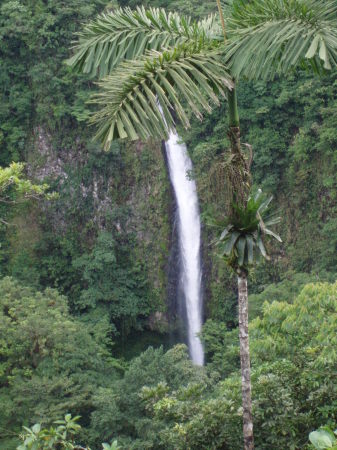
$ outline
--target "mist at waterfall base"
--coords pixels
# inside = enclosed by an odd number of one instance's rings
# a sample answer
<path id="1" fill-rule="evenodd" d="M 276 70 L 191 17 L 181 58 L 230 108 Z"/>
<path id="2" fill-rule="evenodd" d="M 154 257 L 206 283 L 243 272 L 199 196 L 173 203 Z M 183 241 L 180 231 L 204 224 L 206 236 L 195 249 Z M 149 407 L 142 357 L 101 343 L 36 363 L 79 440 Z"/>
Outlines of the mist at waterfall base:
<path id="1" fill-rule="evenodd" d="M 181 286 L 185 303 L 189 350 L 192 361 L 197 365 L 204 365 L 204 353 L 201 341 L 198 336 L 201 330 L 202 324 L 202 293 L 201 250 L 201 231 L 200 214 L 195 180 L 189 178 L 188 174 L 192 169 L 192 163 L 187 151 L 185 144 L 181 143 L 179 137 L 175 131 L 171 131 L 168 139 L 165 144 L 169 173 L 176 199 L 178 220 L 179 248 L 181 263 L 181 271 L 180 278 Z"/>

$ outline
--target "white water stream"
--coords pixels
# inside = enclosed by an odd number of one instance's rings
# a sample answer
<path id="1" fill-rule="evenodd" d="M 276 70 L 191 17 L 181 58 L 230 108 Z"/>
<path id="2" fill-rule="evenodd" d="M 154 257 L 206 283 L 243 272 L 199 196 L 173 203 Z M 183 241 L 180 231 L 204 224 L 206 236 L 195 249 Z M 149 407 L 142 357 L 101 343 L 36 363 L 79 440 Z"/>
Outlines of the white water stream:
<path id="1" fill-rule="evenodd" d="M 181 271 L 181 279 L 186 308 L 189 349 L 192 361 L 198 365 L 203 365 L 204 361 L 204 351 L 200 340 L 197 335 L 201 331 L 202 323 L 202 300 L 200 252 L 201 248 L 201 231 L 200 216 L 196 186 L 195 181 L 188 178 L 188 172 L 192 170 L 192 163 L 187 152 L 185 144 L 179 142 L 179 137 L 176 133 L 171 131 L 168 140 L 165 144 L 170 176 L 177 202 L 179 225 L 179 246 L 182 264 Z"/>

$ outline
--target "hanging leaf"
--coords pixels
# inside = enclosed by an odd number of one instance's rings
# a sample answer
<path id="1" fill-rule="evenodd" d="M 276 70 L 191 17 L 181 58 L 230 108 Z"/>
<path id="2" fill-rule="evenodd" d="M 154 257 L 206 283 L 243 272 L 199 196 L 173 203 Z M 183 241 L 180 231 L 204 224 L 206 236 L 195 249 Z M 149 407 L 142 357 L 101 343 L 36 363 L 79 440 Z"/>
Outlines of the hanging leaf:
<path id="1" fill-rule="evenodd" d="M 246 242 L 246 238 L 243 236 L 241 236 L 238 241 L 237 245 L 238 259 L 238 264 L 241 268 L 244 265 L 245 255 Z"/>
<path id="2" fill-rule="evenodd" d="M 249 265 L 252 265 L 254 261 L 254 243 L 253 239 L 251 235 L 247 234 L 246 238 L 247 242 L 247 246 L 248 262 Z"/>
<path id="3" fill-rule="evenodd" d="M 233 231 L 233 232 L 229 234 L 229 237 L 227 241 L 223 250 L 223 255 L 230 255 L 233 251 L 235 244 L 237 240 L 240 235 L 240 232 L 236 231 Z"/>

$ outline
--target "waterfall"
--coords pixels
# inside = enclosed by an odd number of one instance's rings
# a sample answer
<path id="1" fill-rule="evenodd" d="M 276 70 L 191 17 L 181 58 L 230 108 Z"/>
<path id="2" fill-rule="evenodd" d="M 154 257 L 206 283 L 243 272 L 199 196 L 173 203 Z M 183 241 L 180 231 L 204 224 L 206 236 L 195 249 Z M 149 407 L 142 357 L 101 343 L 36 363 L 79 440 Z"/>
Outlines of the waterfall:
<path id="1" fill-rule="evenodd" d="M 192 361 L 198 365 L 203 365 L 204 361 L 204 351 L 200 340 L 197 334 L 201 331 L 202 323 L 202 300 L 200 252 L 201 248 L 201 232 L 200 215 L 195 181 L 188 178 L 188 172 L 192 170 L 192 163 L 187 152 L 185 144 L 179 142 L 179 137 L 175 132 L 171 131 L 168 140 L 165 144 L 170 177 L 176 197 L 179 226 L 179 244 L 181 260 L 181 277 L 182 289 L 184 296 L 186 308 L 188 335 L 188 341 L 189 349 Z"/>

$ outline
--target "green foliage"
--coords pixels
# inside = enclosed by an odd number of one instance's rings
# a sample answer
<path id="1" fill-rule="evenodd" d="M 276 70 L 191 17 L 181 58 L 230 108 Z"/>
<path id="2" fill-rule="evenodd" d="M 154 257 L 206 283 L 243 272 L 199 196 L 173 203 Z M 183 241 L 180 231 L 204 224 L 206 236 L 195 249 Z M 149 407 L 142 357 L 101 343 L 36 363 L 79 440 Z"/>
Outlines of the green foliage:
<path id="1" fill-rule="evenodd" d="M 25 175 L 24 170 L 25 166 L 24 163 L 18 163 L 12 162 L 8 167 L 4 168 L 0 167 L 0 222 L 6 226 L 10 225 L 10 220 L 13 220 L 13 216 L 20 205 L 28 206 L 28 200 L 41 200 L 45 199 L 50 200 L 54 200 L 58 198 L 57 192 L 48 192 L 49 188 L 48 184 L 35 184 Z"/>
<path id="2" fill-rule="evenodd" d="M 24 427 L 24 432 L 19 436 L 23 440 L 23 444 L 18 446 L 16 450 L 46 450 L 50 449 L 71 450 L 90 450 L 89 447 L 84 447 L 74 443 L 75 436 L 80 432 L 81 426 L 77 423 L 80 418 L 79 416 L 73 417 L 69 414 L 66 414 L 64 419 L 55 421 L 54 423 L 57 427 L 44 428 L 38 423 L 31 428 Z M 110 444 L 106 443 L 102 443 L 103 450 L 119 450 L 119 448 L 116 440 Z"/>
<path id="3" fill-rule="evenodd" d="M 125 338 L 131 327 L 141 328 L 141 319 L 148 317 L 151 310 L 147 298 L 148 288 L 141 266 L 131 264 L 129 252 L 130 246 L 123 242 L 120 235 L 116 240 L 110 232 L 101 232 L 98 236 L 94 247 L 91 253 L 82 255 L 74 261 L 74 267 L 81 270 L 85 287 L 82 291 L 77 307 L 79 311 L 91 314 L 92 321 L 95 322 L 92 315 L 97 308 L 100 312 L 101 318 L 106 314 L 110 322 L 114 324 L 112 330 L 118 327 Z"/>
<path id="4" fill-rule="evenodd" d="M 149 349 L 131 362 L 122 379 L 116 379 L 95 389 L 92 400 L 91 421 L 82 440 L 98 449 L 102 440 L 117 439 L 121 448 L 136 449 L 152 448 L 173 450 L 184 449 L 221 449 L 238 450 L 242 448 L 241 423 L 241 384 L 238 369 L 238 343 L 237 330 L 228 333 L 222 323 L 208 322 L 204 330 L 204 341 L 211 363 L 209 368 L 195 367 L 189 359 L 184 345 L 176 346 L 164 354 L 163 349 Z M 252 365 L 254 431 L 257 448 L 267 450 L 271 448 L 294 449 L 304 448 L 308 433 L 325 422 L 330 428 L 336 424 L 336 390 L 334 371 L 336 366 L 337 284 L 317 283 L 307 285 L 292 303 L 276 301 L 270 304 L 265 303 L 262 316 L 254 320 L 250 326 Z M 219 373 L 225 369 L 225 380 L 219 382 Z M 226 366 L 220 368 L 220 352 Z"/>
<path id="5" fill-rule="evenodd" d="M 73 34 L 77 30 L 80 23 L 98 12 L 105 5 L 105 0 L 69 0 L 66 5 L 56 0 L 47 2 L 30 0 L 23 2 L 6 0 L 1 2 L 0 11 L 0 55 L 1 59 L 0 90 L 1 105 L 0 112 L 0 129 L 1 165 L 7 165 L 12 161 L 22 160 L 28 149 L 33 131 L 36 126 L 44 126 L 50 130 L 62 130 L 69 124 L 74 127 L 72 116 L 72 102 L 75 97 L 74 85 L 79 90 L 86 89 L 83 79 L 75 78 L 63 63 L 68 53 L 68 46 Z"/>
<path id="6" fill-rule="evenodd" d="M 206 321 L 203 327 L 201 337 L 204 346 L 208 364 L 207 367 L 218 372 L 222 379 L 231 374 L 239 368 L 240 359 L 239 354 L 239 344 L 237 328 L 229 330 L 226 323 L 220 322 L 210 319 Z"/>
<path id="7" fill-rule="evenodd" d="M 102 386 L 116 377 L 113 360 L 102 345 L 96 344 L 88 332 L 79 321 L 75 320 L 69 315 L 66 300 L 55 291 L 48 288 L 44 293 L 35 292 L 31 289 L 22 286 L 11 278 L 4 278 L 0 283 L 0 400 L 3 407 L 0 413 L 0 426 L 2 430 L 15 430 L 30 417 L 31 421 L 52 421 L 68 411 L 88 417 L 93 408 L 92 397 L 98 386 Z"/>
<path id="8" fill-rule="evenodd" d="M 96 138 L 103 142 L 106 149 L 110 148 L 112 140 L 117 139 L 146 140 L 150 137 L 161 138 L 167 137 L 169 131 L 174 125 L 171 108 L 173 104 L 179 121 L 187 128 L 191 125 L 184 106 L 186 102 L 195 115 L 201 120 L 203 111 L 212 112 L 212 107 L 209 102 L 214 105 L 219 105 L 219 97 L 225 98 L 225 87 L 232 88 L 232 83 L 228 74 L 221 62 L 219 50 L 196 40 L 195 42 L 179 44 L 172 48 L 159 51 L 152 50 L 142 57 L 135 60 L 125 61 L 109 76 L 99 82 L 101 90 L 92 97 L 92 102 L 99 105 L 100 109 L 93 116 L 91 121 L 99 126 Z"/>
<path id="9" fill-rule="evenodd" d="M 120 450 L 120 446 L 119 448 L 118 444 L 116 440 L 111 443 L 112 444 L 104 443 L 102 444 L 103 448 L 103 450 Z"/>
<path id="10" fill-rule="evenodd" d="M 235 77 L 243 76 L 253 79 L 271 79 L 280 74 L 286 74 L 300 66 L 308 66 L 318 70 L 323 66 L 326 71 L 337 65 L 337 8 L 334 1 L 329 1 L 322 2 L 318 0 L 303 1 L 299 0 L 290 1 L 258 0 L 247 2 L 243 0 L 234 0 L 232 14 L 228 19 L 230 42 L 225 58 L 226 62 L 230 62 L 232 72 Z"/>
<path id="11" fill-rule="evenodd" d="M 74 437 L 79 431 L 81 427 L 78 423 L 79 416 L 72 418 L 70 414 L 66 414 L 63 420 L 58 420 L 54 422 L 57 427 L 45 428 L 43 429 L 39 423 L 36 424 L 31 428 L 24 427 L 24 433 L 20 436 L 23 441 L 23 444 L 17 447 L 17 450 L 43 450 L 59 448 L 66 450 L 74 450 L 79 447 L 73 443 Z"/>
<path id="12" fill-rule="evenodd" d="M 46 184 L 41 185 L 33 184 L 30 180 L 26 179 L 23 173 L 24 169 L 24 163 L 16 163 L 12 162 L 9 167 L 5 168 L 0 168 L 0 201 L 4 202 L 8 201 L 12 198 L 11 193 L 11 187 L 14 192 L 19 198 L 28 199 L 34 197 L 38 197 L 46 194 L 46 190 L 50 187 Z M 55 198 L 55 195 L 47 194 L 47 198 Z"/>
<path id="13" fill-rule="evenodd" d="M 312 273 L 311 279 L 333 279 L 337 262 L 336 231 L 336 178 L 334 174 L 337 170 L 335 129 L 336 125 L 336 74 L 317 79 L 301 73 L 288 79 L 271 83 L 259 83 L 254 85 L 241 81 L 238 86 L 239 101 L 241 116 L 242 141 L 252 144 L 253 153 L 252 174 L 256 184 L 265 192 L 272 193 L 277 205 L 278 215 L 282 217 L 282 230 L 278 227 L 277 231 L 282 235 L 283 245 L 268 243 L 266 250 L 272 259 L 266 264 L 262 263 L 251 273 L 250 293 L 259 293 L 267 285 L 280 282 L 287 277 L 287 272 Z M 226 124 L 221 120 L 226 113 L 226 104 L 209 116 L 205 116 L 202 124 L 191 118 L 191 130 L 185 132 L 181 127 L 178 132 L 187 145 L 194 164 L 193 174 L 196 179 L 203 217 L 221 217 L 227 196 L 226 179 L 223 175 L 223 166 L 228 159 L 229 142 L 226 138 Z M 215 257 L 205 245 L 204 254 L 210 282 L 207 310 L 210 317 L 227 322 L 232 326 L 235 321 L 235 282 L 229 276 L 221 259 Z M 212 242 L 217 236 L 204 219 L 204 242 Z"/>
<path id="14" fill-rule="evenodd" d="M 264 286 L 262 292 L 249 295 L 249 316 L 251 320 L 262 315 L 264 302 L 270 303 L 276 300 L 289 303 L 293 303 L 295 299 L 299 294 L 305 285 L 314 282 L 334 282 L 336 278 L 334 274 L 326 273 L 317 274 L 313 273 L 310 274 L 306 273 L 295 273 L 290 271 L 282 275 L 282 281 Z"/>
<path id="15" fill-rule="evenodd" d="M 76 47 L 77 53 L 67 62 L 82 71 L 96 72 L 100 67 L 99 76 L 110 74 L 99 83 L 101 90 L 90 100 L 101 108 L 94 114 L 91 121 L 99 126 L 96 136 L 109 150 L 112 140 L 120 138 L 139 139 L 146 140 L 151 137 L 165 138 L 175 123 L 172 113 L 173 109 L 186 129 L 191 125 L 184 106 L 185 102 L 197 118 L 202 119 L 202 111 L 211 112 L 209 101 L 216 105 L 220 104 L 219 97 L 225 97 L 225 88 L 232 89 L 233 83 L 220 57 L 223 49 L 215 36 L 217 28 L 213 17 L 196 22 L 190 18 L 181 17 L 177 14 L 168 14 L 162 9 L 149 9 L 139 8 L 134 12 L 127 8 L 96 18 L 79 36 L 80 40 Z M 113 70 L 119 62 L 117 69 Z"/>
<path id="16" fill-rule="evenodd" d="M 314 428 L 325 422 L 334 427 L 337 420 L 336 413 L 336 389 L 334 369 L 336 365 L 336 340 L 337 312 L 336 308 L 337 284 L 319 283 L 307 285 L 293 303 L 275 302 L 264 307 L 263 316 L 250 323 L 252 366 L 254 434 L 257 449 L 301 449 L 306 443 L 306 435 Z M 153 419 L 161 429 L 159 434 L 163 448 L 174 449 L 223 449 L 238 450 L 242 448 L 241 423 L 241 383 L 238 371 L 233 367 L 232 374 L 224 380 L 196 396 L 187 395 L 188 387 L 184 388 L 180 394 L 169 394 L 164 390 L 160 390 L 160 399 L 155 403 L 148 402 L 148 406 L 152 408 Z M 235 342 L 230 334 L 224 341 L 217 341 L 217 336 L 221 339 L 225 329 L 218 328 L 218 336 L 215 322 L 206 326 L 206 350 L 208 345 L 216 352 L 222 349 L 222 342 L 229 346 L 226 356 L 231 355 L 231 346 Z"/>
<path id="17" fill-rule="evenodd" d="M 96 440 L 105 439 L 109 440 L 118 435 L 118 441 L 122 448 L 133 449 L 156 448 L 159 444 L 158 427 L 149 413 L 145 402 L 153 404 L 162 393 L 183 390 L 185 386 L 200 385 L 200 389 L 211 383 L 202 367 L 194 367 L 188 357 L 187 350 L 184 345 L 179 345 L 164 353 L 162 348 L 156 349 L 150 348 L 132 361 L 122 380 L 103 389 L 99 389 L 95 398 L 95 411 L 92 416 L 92 422 L 93 434 L 97 436 Z"/>
<path id="18" fill-rule="evenodd" d="M 236 284 L 223 263 L 205 254 L 206 294 L 206 324 L 202 333 L 208 360 L 207 368 L 193 368 L 184 349 L 179 346 L 164 354 L 163 350 L 149 350 L 130 363 L 113 360 L 111 351 L 129 360 L 131 338 L 142 344 L 150 313 L 165 310 L 167 256 L 170 244 L 170 204 L 169 185 L 159 145 L 113 146 L 108 154 L 87 143 L 91 132 L 82 124 L 91 115 L 86 103 L 91 85 L 86 77 L 73 74 L 62 62 L 69 57 L 70 42 L 82 21 L 89 21 L 104 7 L 105 1 L 70 0 L 66 3 L 57 1 L 3 1 L 0 5 L 0 130 L 1 166 L 20 160 L 28 162 L 29 173 L 38 167 L 56 169 L 60 160 L 66 177 L 46 179 L 52 190 L 57 190 L 60 197 L 42 208 L 1 206 L 1 217 L 11 217 L 11 226 L 1 231 L 1 274 L 14 274 L 42 290 L 49 285 L 57 288 L 67 299 L 48 289 L 43 294 L 7 279 L 0 282 L 0 449 L 14 450 L 21 426 L 41 422 L 41 430 L 69 411 L 82 416 L 79 440 L 100 449 L 102 441 L 117 437 L 122 448 L 203 449 L 241 449 L 240 379 L 237 370 L 239 362 L 236 323 Z M 335 311 L 332 301 L 337 293 L 325 285 L 307 287 L 296 300 L 304 284 L 319 280 L 335 280 L 337 245 L 336 199 L 337 91 L 336 74 L 314 79 L 299 73 L 286 80 L 252 85 L 241 80 L 238 86 L 241 115 L 242 140 L 253 145 L 253 173 L 256 184 L 273 193 L 282 216 L 284 247 L 268 245 L 266 250 L 276 264 L 262 264 L 251 273 L 250 316 L 260 318 L 251 325 L 252 340 L 255 429 L 258 449 L 301 449 L 306 443 L 306 435 L 323 424 L 335 429 Z M 179 131 L 191 152 L 202 210 L 217 216 L 223 209 L 224 180 L 220 169 L 227 160 L 226 104 L 199 120 L 189 115 L 190 132 Z M 175 12 L 157 25 L 146 20 L 154 47 L 165 34 L 162 28 L 174 18 L 179 28 L 177 10 L 196 19 L 215 10 L 215 2 L 122 0 L 120 6 L 166 7 Z M 207 225 L 204 229 L 204 251 L 215 236 Z M 119 51 L 125 55 L 127 43 L 125 28 L 119 36 Z M 236 14 L 245 13 L 262 2 L 246 2 Z M 317 66 L 325 65 L 319 54 L 323 42 L 315 41 Z M 50 136 L 46 147 L 51 156 L 44 154 L 39 141 L 45 135 Z M 311 2 L 325 9 L 329 2 Z M 295 60 L 279 59 L 283 67 Z M 268 11 L 252 17 L 258 22 Z M 271 33 L 260 28 L 253 33 Z M 107 21 L 116 16 L 106 12 Z M 327 55 L 332 63 L 333 53 Z"/>
<path id="19" fill-rule="evenodd" d="M 222 378 L 226 377 L 239 367 L 239 357 L 238 334 L 236 327 L 233 330 L 234 323 L 229 320 L 233 313 L 230 309 L 222 318 L 219 311 L 220 307 L 224 311 L 224 305 L 220 305 L 215 312 L 211 311 L 210 317 L 214 317 L 214 319 L 208 319 L 204 324 L 201 337 L 204 343 L 208 367 L 218 372 Z M 264 304 L 276 301 L 285 302 L 292 304 L 300 293 L 304 286 L 309 283 L 323 281 L 334 282 L 336 276 L 332 274 L 321 274 L 319 277 L 317 274 L 297 273 L 289 272 L 282 276 L 282 280 L 276 283 L 269 284 L 263 287 L 259 283 L 259 289 L 263 288 L 262 292 L 249 295 L 249 317 L 250 321 L 263 315 Z M 222 302 L 224 302 L 224 297 L 222 296 Z"/>
<path id="20" fill-rule="evenodd" d="M 216 241 L 216 245 L 220 248 L 221 256 L 226 258 L 230 266 L 237 270 L 242 268 L 246 270 L 258 260 L 261 254 L 264 258 L 268 259 L 263 240 L 263 236 L 271 236 L 281 242 L 281 238 L 268 227 L 272 226 L 280 222 L 280 217 L 276 217 L 275 214 L 271 215 L 269 207 L 272 197 L 265 199 L 260 189 L 256 194 L 249 197 L 246 205 L 242 207 L 234 203 L 233 208 L 234 211 L 233 216 L 225 219 L 226 228 L 223 229 L 219 237 Z"/>
<path id="21" fill-rule="evenodd" d="M 319 283 L 306 286 L 292 304 L 276 301 L 270 304 L 264 304 L 263 317 L 255 319 L 253 329 L 253 346 L 254 358 L 271 361 L 275 357 L 282 359 L 289 357 L 289 351 L 298 365 L 312 366 L 314 374 L 314 368 L 323 367 L 332 363 L 336 355 L 330 353 L 331 346 L 335 345 L 333 336 L 336 325 L 336 284 Z M 275 333 L 276 339 L 270 338 Z"/>
<path id="22" fill-rule="evenodd" d="M 40 231 L 38 238 L 33 250 L 39 275 L 39 283 L 42 288 L 49 286 L 54 287 L 67 296 L 72 310 L 74 310 L 74 304 L 78 299 L 83 286 L 81 271 L 74 268 L 73 261 L 82 254 L 91 252 L 99 228 L 105 227 L 110 230 L 115 229 L 115 223 L 124 223 L 129 213 L 127 208 L 117 206 L 123 197 L 120 192 L 119 187 L 123 174 L 123 163 L 118 145 L 108 154 L 97 148 L 83 149 L 83 143 L 77 143 L 75 152 L 80 154 L 83 159 L 64 167 L 65 177 L 62 183 L 53 182 L 53 186 L 57 185 L 59 196 L 58 200 L 52 203 L 42 215 L 37 211 L 32 219 Z M 22 240 L 18 229 L 16 231 L 15 242 Z M 16 277 L 20 274 L 21 267 L 15 268 Z M 56 151 L 51 147 L 51 152 Z"/>
<path id="23" fill-rule="evenodd" d="M 180 100 L 180 96 L 198 119 L 202 119 L 202 111 L 211 112 L 209 100 L 219 106 L 219 98 L 224 98 L 224 88 L 233 89 L 233 81 L 243 72 L 251 78 L 271 78 L 277 73 L 287 74 L 307 57 L 314 67 L 318 67 L 317 59 L 324 61 L 324 69 L 330 69 L 337 64 L 336 8 L 332 1 L 323 6 L 317 1 L 303 3 L 296 1 L 290 3 L 284 1 L 277 4 L 269 0 L 257 0 L 248 4 L 239 0 L 230 3 L 232 8 L 227 7 L 230 36 L 229 44 L 221 45 L 218 23 L 211 17 L 198 23 L 175 14 L 168 14 L 163 10 L 139 8 L 133 13 L 128 7 L 99 17 L 88 25 L 79 35 L 79 41 L 75 48 L 77 52 L 67 63 L 85 72 L 98 73 L 103 77 L 109 75 L 99 83 L 101 90 L 90 100 L 101 108 L 94 114 L 91 121 L 99 126 L 96 136 L 108 150 L 113 139 L 145 140 L 150 137 L 167 138 L 169 130 L 175 126 L 172 110 L 185 128 L 190 128 L 189 119 Z M 158 51 L 159 43 L 163 50 Z M 114 70 L 116 64 L 121 65 Z"/>
<path id="24" fill-rule="evenodd" d="M 124 59 L 136 59 L 144 54 L 144 50 L 155 50 L 159 51 L 163 48 L 167 48 L 174 44 L 179 44 L 207 40 L 215 18 L 211 16 L 207 19 L 198 22 L 192 20 L 188 17 L 181 16 L 176 12 L 167 12 L 163 9 L 150 8 L 146 10 L 143 6 L 138 6 L 134 11 L 129 8 L 119 9 L 102 14 L 94 21 L 89 22 L 82 31 L 77 33 L 78 41 L 74 47 L 75 54 L 66 62 L 80 72 L 89 73 L 93 75 L 99 74 L 100 78 L 104 78 Z"/>
<path id="25" fill-rule="evenodd" d="M 206 0 L 200 4 L 195 4 L 194 0 L 186 0 L 183 2 L 179 0 L 120 0 L 119 3 L 122 7 L 129 6 L 130 8 L 134 8 L 141 5 L 147 8 L 153 7 L 154 8 L 164 8 L 170 11 L 178 11 L 182 14 L 187 15 L 197 20 L 201 17 L 209 16 L 210 13 L 216 13 L 216 3 L 212 0 Z"/>

